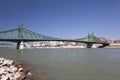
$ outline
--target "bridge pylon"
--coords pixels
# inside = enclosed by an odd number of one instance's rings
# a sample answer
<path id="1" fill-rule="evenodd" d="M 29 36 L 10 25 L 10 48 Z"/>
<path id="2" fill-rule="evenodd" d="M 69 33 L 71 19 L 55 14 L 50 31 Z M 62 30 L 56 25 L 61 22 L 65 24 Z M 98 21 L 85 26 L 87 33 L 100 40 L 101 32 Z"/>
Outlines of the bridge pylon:
<path id="1" fill-rule="evenodd" d="M 19 26 L 18 24 L 18 39 L 23 39 L 23 26 L 22 22 Z M 24 49 L 23 41 L 18 41 L 17 44 L 17 49 Z"/>

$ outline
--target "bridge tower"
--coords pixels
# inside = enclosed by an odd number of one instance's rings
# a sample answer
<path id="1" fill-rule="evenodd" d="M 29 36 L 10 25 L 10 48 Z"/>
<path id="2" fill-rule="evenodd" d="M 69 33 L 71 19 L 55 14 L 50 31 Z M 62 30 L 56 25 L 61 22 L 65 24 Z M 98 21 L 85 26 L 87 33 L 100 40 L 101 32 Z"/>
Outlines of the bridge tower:
<path id="1" fill-rule="evenodd" d="M 91 36 L 88 32 L 88 38 L 87 36 L 88 41 L 87 44 L 87 48 L 92 48 L 93 45 L 94 44 L 89 42 L 94 42 L 93 32 Z"/>
<path id="2" fill-rule="evenodd" d="M 24 46 L 23 41 L 20 40 L 23 39 L 23 26 L 22 22 L 19 26 L 18 24 L 18 37 L 19 41 L 17 43 L 17 49 L 24 49 Z"/>

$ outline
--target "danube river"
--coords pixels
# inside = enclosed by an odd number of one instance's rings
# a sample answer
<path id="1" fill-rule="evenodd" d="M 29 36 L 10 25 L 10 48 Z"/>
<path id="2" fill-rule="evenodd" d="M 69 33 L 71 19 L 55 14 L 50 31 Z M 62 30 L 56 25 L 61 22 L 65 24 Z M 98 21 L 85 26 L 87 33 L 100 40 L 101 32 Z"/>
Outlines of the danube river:
<path id="1" fill-rule="evenodd" d="M 31 49 L 19 50 L 4 48 L 0 48 L 0 56 L 9 59 L 13 59 L 21 62 L 25 64 L 30 67 L 34 71 L 33 76 L 34 74 L 34 80 L 39 80 L 39 78 L 40 74 L 44 75 L 48 77 L 48 80 L 120 80 L 120 49 L 108 49 L 104 48 L 92 49 L 61 49 L 63 48 L 55 49 Z"/>

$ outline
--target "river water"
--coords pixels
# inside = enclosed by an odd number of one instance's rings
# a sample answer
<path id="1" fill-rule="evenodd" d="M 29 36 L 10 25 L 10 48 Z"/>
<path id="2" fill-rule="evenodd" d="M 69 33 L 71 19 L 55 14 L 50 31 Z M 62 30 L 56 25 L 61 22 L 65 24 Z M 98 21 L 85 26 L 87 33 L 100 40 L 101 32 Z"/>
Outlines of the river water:
<path id="1" fill-rule="evenodd" d="M 9 59 L 13 59 L 21 62 L 29 66 L 35 72 L 34 74 L 34 78 L 35 80 L 39 80 L 39 74 L 43 74 L 47 76 L 48 78 L 48 80 L 120 80 L 120 49 L 108 49 L 104 48 L 92 49 L 60 49 L 62 48 L 56 49 L 30 49 L 20 50 L 4 48 L 0 48 L 0 56 Z"/>

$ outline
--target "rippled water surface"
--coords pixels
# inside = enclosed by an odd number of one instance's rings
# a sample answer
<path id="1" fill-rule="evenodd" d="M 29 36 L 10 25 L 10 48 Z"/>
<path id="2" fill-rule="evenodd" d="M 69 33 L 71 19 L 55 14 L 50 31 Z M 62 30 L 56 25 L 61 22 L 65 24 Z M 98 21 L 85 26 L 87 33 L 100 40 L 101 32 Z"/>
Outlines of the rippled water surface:
<path id="1" fill-rule="evenodd" d="M 39 80 L 39 74 L 41 74 L 41 73 L 47 76 L 48 76 L 48 80 L 120 80 L 120 49 L 106 49 L 102 48 L 96 49 L 30 49 L 20 50 L 0 48 L 0 56 L 3 57 L 10 59 L 14 59 L 15 60 L 20 61 L 29 66 L 35 71 L 34 76 L 36 80 Z"/>

